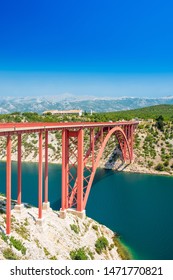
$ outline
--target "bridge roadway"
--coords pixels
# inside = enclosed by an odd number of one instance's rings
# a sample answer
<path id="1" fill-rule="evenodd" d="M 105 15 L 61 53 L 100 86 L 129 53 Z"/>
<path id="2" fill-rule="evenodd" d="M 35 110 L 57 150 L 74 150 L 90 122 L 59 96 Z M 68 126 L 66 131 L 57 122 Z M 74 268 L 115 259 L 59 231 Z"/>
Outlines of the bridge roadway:
<path id="1" fill-rule="evenodd" d="M 112 127 L 130 125 L 138 125 L 139 121 L 123 121 L 119 122 L 61 122 L 55 122 L 57 123 L 51 122 L 37 122 L 29 123 L 25 122 L 21 123 L 1 123 L 0 126 L 0 136 L 4 136 L 8 134 L 14 134 L 18 132 L 24 133 L 28 133 L 41 131 L 62 130 L 63 128 L 70 129 L 90 128 L 103 127 Z"/>

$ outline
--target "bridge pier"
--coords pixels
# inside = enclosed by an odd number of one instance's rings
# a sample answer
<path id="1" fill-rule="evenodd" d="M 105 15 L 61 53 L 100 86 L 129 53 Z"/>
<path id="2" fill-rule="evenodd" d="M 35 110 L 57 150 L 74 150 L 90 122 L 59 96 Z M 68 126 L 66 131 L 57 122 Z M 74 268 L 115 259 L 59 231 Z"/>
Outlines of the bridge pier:
<path id="1" fill-rule="evenodd" d="M 6 165 L 6 234 L 9 235 L 11 231 L 11 135 L 8 135 L 7 138 L 6 150 L 7 154 Z"/>
<path id="2" fill-rule="evenodd" d="M 74 208 L 69 208 L 65 210 L 61 210 L 63 209 L 61 208 L 59 213 L 59 217 L 62 219 L 65 219 L 67 215 L 67 213 L 73 214 L 73 215 L 78 217 L 82 219 L 84 219 L 86 216 L 86 210 L 78 211 Z"/>
<path id="3" fill-rule="evenodd" d="M 83 174 L 84 170 L 83 171 L 84 166 L 83 157 L 83 150 L 84 134 L 84 130 L 82 129 L 81 128 L 78 132 L 77 139 L 78 137 L 78 154 L 77 158 L 78 162 L 77 169 L 77 208 L 77 212 L 82 212 L 83 210 L 83 176 L 84 178 Z"/>
<path id="4" fill-rule="evenodd" d="M 22 186 L 21 179 L 22 174 L 21 159 L 22 155 L 21 150 L 21 135 L 22 137 L 21 133 L 18 133 L 18 151 L 17 160 L 18 170 L 17 177 L 18 175 L 17 182 L 18 187 L 17 192 L 17 203 L 14 208 L 16 212 L 21 213 L 22 213 L 22 212 L 24 208 L 24 206 L 21 201 L 22 200 L 21 197 L 22 193 L 21 184 Z"/>
<path id="5" fill-rule="evenodd" d="M 39 154 L 38 171 L 38 220 L 42 220 L 42 132 L 39 132 Z"/>
<path id="6" fill-rule="evenodd" d="M 44 182 L 44 198 L 43 209 L 46 210 L 50 208 L 50 203 L 48 201 L 48 131 L 45 131 L 45 167 Z"/>
<path id="7" fill-rule="evenodd" d="M 45 210 L 49 210 L 50 208 L 50 202 L 43 202 L 43 206 L 42 209 Z"/>

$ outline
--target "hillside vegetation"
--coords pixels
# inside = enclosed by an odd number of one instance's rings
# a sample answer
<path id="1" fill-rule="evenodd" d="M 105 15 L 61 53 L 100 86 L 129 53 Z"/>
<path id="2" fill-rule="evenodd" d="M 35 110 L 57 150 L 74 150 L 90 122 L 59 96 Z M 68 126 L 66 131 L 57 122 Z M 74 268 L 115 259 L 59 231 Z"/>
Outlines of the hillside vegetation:
<path id="1" fill-rule="evenodd" d="M 81 117 L 73 115 L 52 115 L 48 113 L 47 115 L 39 115 L 38 113 L 34 112 L 26 112 L 22 113 L 18 112 L 14 112 L 10 114 L 0 114 L 0 122 L 19 122 L 23 121 L 32 122 L 51 122 L 78 121 L 95 121 L 93 122 L 102 121 L 110 121 L 108 120 L 116 121 L 124 119 L 125 120 L 129 120 L 137 118 L 139 119 L 146 120 L 151 119 L 155 120 L 161 115 L 162 115 L 165 121 L 173 121 L 173 105 L 169 105 L 165 104 L 167 105 L 159 105 L 147 107 L 139 109 L 112 112 L 102 113 L 95 113 L 91 114 L 86 112 L 85 111 Z"/>
<path id="2" fill-rule="evenodd" d="M 60 116 L 62 115 L 55 116 L 48 114 L 44 116 L 36 113 L 28 112 L 23 113 L 15 112 L 11 114 L 0 115 L 0 122 L 38 122 L 42 121 L 46 122 L 83 121 L 111 121 L 138 119 L 140 122 L 136 131 L 134 141 L 134 155 L 135 153 L 134 163 L 129 166 L 123 166 L 123 170 L 136 171 L 134 172 L 157 173 L 157 172 L 162 173 L 173 174 L 173 105 L 158 105 L 140 109 L 107 113 L 95 113 L 91 115 L 85 112 L 81 117 L 73 115 Z M 22 135 L 22 161 L 38 161 L 38 135 L 33 133 L 29 135 L 25 134 Z M 112 137 L 109 142 L 104 153 L 102 161 L 100 162 L 100 166 L 104 166 L 121 170 L 116 163 L 121 160 L 121 154 L 115 151 L 115 138 Z M 49 162 L 56 162 L 61 163 L 61 131 L 49 133 Z M 0 160 L 6 160 L 6 137 L 0 137 Z M 13 135 L 12 156 L 13 161 L 17 159 L 17 137 Z M 89 142 L 89 136 L 86 130 L 84 139 L 86 144 Z"/>

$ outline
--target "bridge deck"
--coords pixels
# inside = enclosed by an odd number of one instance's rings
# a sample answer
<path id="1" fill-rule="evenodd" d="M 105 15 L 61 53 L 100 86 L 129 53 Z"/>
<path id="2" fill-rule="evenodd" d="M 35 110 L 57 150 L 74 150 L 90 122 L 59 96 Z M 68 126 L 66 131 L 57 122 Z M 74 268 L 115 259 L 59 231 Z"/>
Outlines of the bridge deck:
<path id="1" fill-rule="evenodd" d="M 13 132 L 11 133 L 18 132 L 24 132 L 30 131 L 28 132 L 41 130 L 41 131 L 45 130 L 49 130 L 58 129 L 60 130 L 64 128 L 70 129 L 83 128 L 105 127 L 111 127 L 129 125 L 136 125 L 139 123 L 136 121 L 123 121 L 121 122 L 70 122 L 56 123 L 50 122 L 22 123 L 0 123 L 0 133 L 1 135 L 6 132 Z"/>

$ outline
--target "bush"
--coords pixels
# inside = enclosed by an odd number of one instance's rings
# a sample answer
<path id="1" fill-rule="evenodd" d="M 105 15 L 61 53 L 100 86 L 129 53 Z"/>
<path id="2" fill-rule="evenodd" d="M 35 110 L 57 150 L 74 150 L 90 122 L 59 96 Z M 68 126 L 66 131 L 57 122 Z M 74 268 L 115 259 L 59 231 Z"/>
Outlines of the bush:
<path id="1" fill-rule="evenodd" d="M 103 236 L 99 238 L 98 238 L 95 244 L 96 251 L 98 254 L 102 254 L 100 253 L 104 250 L 102 249 L 106 249 L 106 248 L 109 244 L 107 239 Z"/>
<path id="2" fill-rule="evenodd" d="M 155 120 L 157 120 L 156 124 L 157 128 L 161 131 L 164 131 L 164 121 L 163 123 L 164 119 L 162 115 L 161 115 Z"/>
<path id="3" fill-rule="evenodd" d="M 88 258 L 88 257 L 84 249 L 85 248 L 80 248 L 78 249 L 77 249 L 73 251 L 70 252 L 70 256 L 72 260 L 87 260 Z"/>
<path id="4" fill-rule="evenodd" d="M 2 232 L 1 231 L 0 235 L 3 241 L 7 243 L 8 239 L 8 236 Z"/>
<path id="5" fill-rule="evenodd" d="M 164 163 L 164 166 L 167 167 L 169 166 L 169 161 L 167 159 Z"/>
<path id="6" fill-rule="evenodd" d="M 80 231 L 78 226 L 74 224 L 70 224 L 71 230 L 73 230 L 77 235 Z"/>
<path id="7" fill-rule="evenodd" d="M 11 243 L 17 250 L 22 252 L 22 254 L 26 254 L 26 246 L 25 248 L 21 241 L 16 239 L 12 236 L 11 238 L 10 236 L 10 241 Z"/>
<path id="8" fill-rule="evenodd" d="M 44 249 L 44 252 L 46 256 L 50 255 L 50 254 L 46 247 L 42 248 Z"/>
<path id="9" fill-rule="evenodd" d="M 148 161 L 148 167 L 152 167 L 153 166 L 153 162 L 152 161 Z"/>
<path id="10" fill-rule="evenodd" d="M 14 253 L 13 253 L 12 249 L 8 248 L 4 250 L 3 253 L 4 258 L 10 260 L 18 260 L 18 258 L 16 254 Z"/>
<path id="11" fill-rule="evenodd" d="M 161 163 L 159 163 L 155 168 L 155 170 L 160 171 L 164 171 L 164 165 Z"/>
<path id="12" fill-rule="evenodd" d="M 96 231 L 98 231 L 98 226 L 97 225 L 93 225 L 92 228 Z"/>

